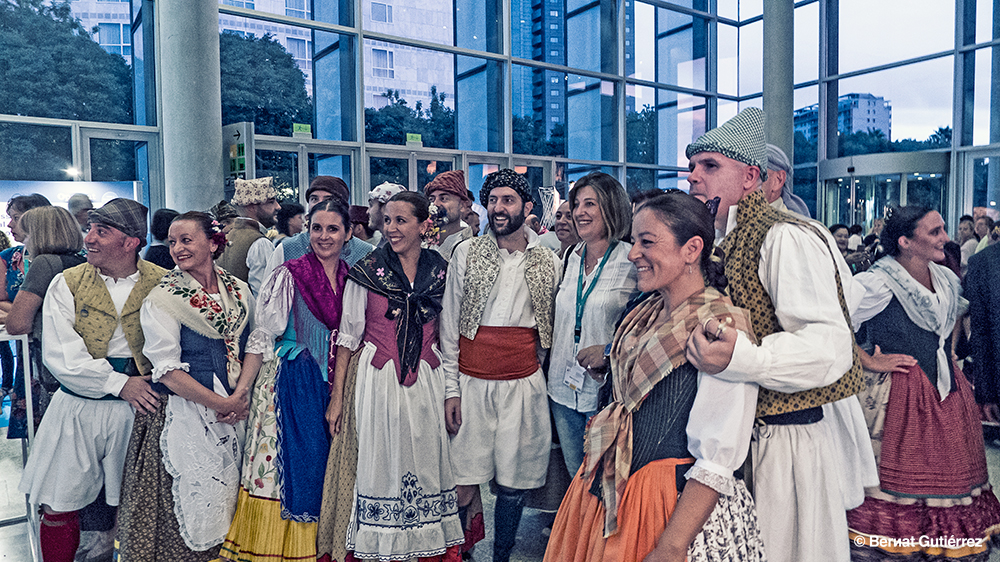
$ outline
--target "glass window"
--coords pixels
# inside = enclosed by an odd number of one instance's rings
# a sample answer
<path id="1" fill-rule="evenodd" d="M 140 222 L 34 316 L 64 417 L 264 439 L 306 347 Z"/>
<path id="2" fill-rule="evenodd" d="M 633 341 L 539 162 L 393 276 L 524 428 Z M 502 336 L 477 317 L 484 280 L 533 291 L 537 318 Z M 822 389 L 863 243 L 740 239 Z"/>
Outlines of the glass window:
<path id="1" fill-rule="evenodd" d="M 655 8 L 642 2 L 634 4 L 637 16 L 635 31 L 635 49 L 627 48 L 635 67 L 627 69 L 629 75 L 636 76 L 666 84 L 698 89 L 705 89 L 705 69 L 707 53 L 707 20 L 661 8 Z"/>
<path id="2" fill-rule="evenodd" d="M 719 94 L 738 95 L 739 77 L 739 31 L 737 27 L 720 23 L 717 27 L 718 32 L 717 85 Z"/>
<path id="3" fill-rule="evenodd" d="M 978 0 L 976 7 L 976 28 L 975 42 L 980 43 L 991 41 L 994 37 L 993 28 L 993 0 Z"/>
<path id="4" fill-rule="evenodd" d="M 815 2 L 794 9 L 794 72 L 793 81 L 797 83 L 818 79 L 819 71 L 819 2 Z"/>
<path id="5" fill-rule="evenodd" d="M 992 50 L 1000 47 L 979 49 L 975 53 L 974 100 L 973 135 L 973 144 L 978 145 L 984 145 L 993 142 L 1000 142 L 1000 130 L 994 131 L 994 138 L 991 139 L 990 126 L 991 98 L 995 99 L 1000 98 L 1000 85 L 998 85 L 994 76 L 1000 75 L 1000 69 L 993 73 Z"/>
<path id="6" fill-rule="evenodd" d="M 566 109 L 568 115 L 573 115 L 575 119 L 567 120 L 566 134 L 567 142 L 567 157 L 585 160 L 618 160 L 617 94 L 615 83 L 588 77 L 571 75 L 567 77 Z"/>
<path id="7" fill-rule="evenodd" d="M 839 81 L 838 126 L 840 156 L 884 152 L 899 152 L 951 147 L 953 58 L 949 56 L 941 58 L 846 79 Z"/>
<path id="8" fill-rule="evenodd" d="M 372 59 L 373 77 L 394 79 L 393 52 L 383 49 L 372 49 Z"/>
<path id="9" fill-rule="evenodd" d="M 940 211 L 944 211 L 944 197 L 947 187 L 947 174 L 914 173 L 907 175 L 907 205 L 916 205 L 923 206 Z"/>
<path id="10" fill-rule="evenodd" d="M 409 186 L 408 159 L 398 158 L 380 157 L 370 156 L 369 162 L 370 185 L 374 187 L 386 182 L 395 183 L 407 187 Z"/>
<path id="11" fill-rule="evenodd" d="M 444 172 L 453 170 L 453 161 L 429 160 L 417 160 L 417 184 L 419 189 L 423 191 L 424 187 L 434 179 L 438 175 Z"/>
<path id="12" fill-rule="evenodd" d="M 762 91 L 763 21 L 759 21 L 739 27 L 739 96 L 751 95 Z"/>
<path id="13" fill-rule="evenodd" d="M 742 21 L 755 17 L 763 15 L 763 0 L 739 0 L 739 20 Z"/>
<path id="14" fill-rule="evenodd" d="M 155 89 L 153 79 L 152 64 L 147 63 L 144 48 L 144 36 L 145 24 L 141 23 L 136 28 L 132 37 L 133 49 L 132 66 L 134 120 L 134 124 L 155 126 L 156 118 L 155 106 L 152 93 Z"/>
<path id="15" fill-rule="evenodd" d="M 365 141 L 387 144 L 405 144 L 407 132 L 421 134 L 424 146 L 440 148 L 455 148 L 455 82 L 456 78 L 455 55 L 396 44 L 365 39 L 365 43 L 373 54 L 377 51 L 387 52 L 383 61 L 376 61 L 374 56 L 365 58 Z M 376 66 L 384 61 L 387 65 L 391 54 L 392 72 L 386 67 Z M 493 92 L 503 92 L 494 88 Z M 482 90 L 477 95 L 482 98 Z"/>
<path id="16" fill-rule="evenodd" d="M 566 74 L 558 72 L 519 65 L 514 65 L 512 80 L 512 149 L 515 154 L 522 154 L 544 156 L 565 156 L 566 114 Z"/>
<path id="17" fill-rule="evenodd" d="M 389 23 L 393 23 L 392 10 L 392 5 L 379 2 L 371 2 L 371 20 L 374 22 Z"/>
<path id="18" fill-rule="evenodd" d="M 0 123 L 0 162 L 5 163 L 0 168 L 0 180 L 22 180 L 61 181 L 73 179 L 74 175 L 71 171 L 73 164 L 70 131 L 69 127 L 40 126 L 16 123 Z"/>
<path id="19" fill-rule="evenodd" d="M 915 9 L 912 0 L 882 0 L 875 2 L 868 0 L 840 0 L 839 6 L 840 24 L 839 58 L 840 72 L 847 72 L 907 59 L 918 56 L 952 49 L 955 45 L 954 30 L 955 2 L 920 2 L 920 9 Z"/>
<path id="20" fill-rule="evenodd" d="M 565 35 L 560 31 L 544 30 L 562 40 L 565 38 L 565 61 L 557 60 L 563 58 L 558 54 L 549 56 L 553 59 L 545 61 L 583 69 L 613 73 L 617 71 L 617 26 L 605 24 L 617 21 L 616 2 L 597 2 L 569 1 L 566 6 L 567 10 L 564 25 Z M 551 20 L 543 23 L 560 23 L 557 16 L 550 16 Z M 526 29 L 514 29 L 515 33 L 526 33 Z M 539 61 L 539 57 L 532 57 Z"/>
<path id="21" fill-rule="evenodd" d="M 794 100 L 795 111 L 793 115 L 794 145 L 794 154 L 793 159 L 795 164 L 817 162 L 818 112 L 818 86 L 810 86 L 805 88 L 799 88 L 794 91 Z"/>
<path id="22" fill-rule="evenodd" d="M 995 158 L 986 157 L 973 159 L 973 207 L 985 207 L 994 211 L 998 210 L 998 202 L 1000 202 L 1000 162 Z"/>
<path id="23" fill-rule="evenodd" d="M 315 77 L 315 88 L 313 100 L 315 107 L 315 121 L 313 129 L 313 136 L 318 139 L 351 141 L 356 140 L 357 121 L 356 116 L 356 87 L 357 83 L 355 41 L 352 36 L 315 31 L 314 36 L 315 55 L 312 60 Z"/>
<path id="24" fill-rule="evenodd" d="M 308 5 L 307 5 L 306 0 L 285 0 L 285 15 L 288 16 L 306 19 L 310 18 Z"/>
<path id="25" fill-rule="evenodd" d="M 502 113 L 493 109 L 503 107 L 503 67 L 500 62 L 464 56 L 456 56 L 457 71 L 455 80 L 458 97 L 454 114 L 454 122 L 457 129 L 457 148 L 464 150 L 481 151 L 503 151 L 503 136 Z M 437 128 L 443 128 L 450 114 L 439 104 L 439 111 L 431 116 Z M 455 147 L 455 133 L 449 141 L 443 139 L 432 146 L 442 146 Z"/>
<path id="26" fill-rule="evenodd" d="M 817 218 L 817 168 L 813 166 L 807 167 L 795 167 L 792 179 L 793 193 L 804 200 L 813 218 Z"/>
<path id="27" fill-rule="evenodd" d="M 719 16 L 734 20 L 739 20 L 739 0 L 717 0 L 717 12 Z"/>
<path id="28" fill-rule="evenodd" d="M 310 153 L 308 156 L 309 162 L 309 177 L 313 178 L 319 175 L 328 175 L 341 178 L 352 188 L 352 201 L 360 201 L 362 205 L 367 205 L 366 198 L 368 194 L 361 194 L 359 188 L 352 182 L 351 155 L 338 155 Z"/>
<path id="29" fill-rule="evenodd" d="M 303 72 L 300 62 L 285 47 L 291 37 L 309 37 L 309 32 L 301 28 L 281 25 L 280 33 L 274 34 L 258 27 L 272 27 L 257 21 L 239 17 L 242 21 L 223 24 L 236 28 L 242 26 L 247 32 L 246 36 L 226 31 L 220 34 L 221 96 L 223 124 L 254 121 L 256 134 L 291 136 L 294 123 L 312 124 L 313 109 L 311 99 L 312 88 L 311 65 L 305 65 L 309 73 Z M 225 15 L 220 20 L 229 20 Z"/>
<path id="30" fill-rule="evenodd" d="M 687 145 L 695 140 L 705 132 L 705 118 L 706 100 L 702 97 L 678 93 L 669 90 L 627 85 L 626 90 L 626 161 L 632 163 L 655 164 L 665 166 L 683 166 L 688 162 L 684 154 Z"/>
<path id="31" fill-rule="evenodd" d="M 323 0 L 310 2 L 312 9 L 311 15 L 314 20 L 328 23 L 337 24 L 350 27 L 354 27 L 354 11 L 355 7 L 354 0 Z"/>
<path id="32" fill-rule="evenodd" d="M 251 9 L 255 9 L 255 2 L 252 0 L 222 0 L 221 4 L 228 5 L 243 8 Z"/>
<path id="33" fill-rule="evenodd" d="M 142 181 L 144 188 L 148 189 L 148 169 L 147 160 L 145 156 L 147 143 L 138 141 L 100 139 L 92 138 L 90 142 L 90 165 L 92 181 Z"/>

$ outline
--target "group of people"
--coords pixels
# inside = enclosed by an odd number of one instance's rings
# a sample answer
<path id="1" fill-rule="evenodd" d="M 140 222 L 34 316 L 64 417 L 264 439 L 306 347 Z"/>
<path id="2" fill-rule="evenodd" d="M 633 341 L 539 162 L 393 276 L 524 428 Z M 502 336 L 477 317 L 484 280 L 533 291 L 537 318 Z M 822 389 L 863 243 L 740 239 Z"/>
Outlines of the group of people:
<path id="1" fill-rule="evenodd" d="M 53 390 L 20 486 L 42 510 L 41 539 L 45 562 L 73 560 L 85 511 L 96 502 L 116 509 L 118 560 L 458 560 L 485 556 L 472 548 L 485 535 L 481 489 L 489 481 L 495 494 L 493 561 L 509 560 L 528 493 L 546 486 L 554 438 L 569 485 L 550 530 L 546 561 L 815 561 L 943 557 L 985 561 L 1000 525 L 1000 506 L 989 485 L 974 390 L 952 357 L 952 335 L 966 309 L 958 276 L 941 266 L 946 226 L 936 210 L 904 206 L 887 217 L 879 239 L 886 256 L 855 277 L 832 233 L 807 217 L 785 184 L 791 166 L 781 150 L 765 144 L 763 112 L 751 107 L 688 146 L 690 192 L 651 192 L 633 201 L 614 177 L 596 171 L 577 180 L 557 210 L 552 234 L 540 236 L 525 224 L 533 209 L 531 185 L 512 169 L 486 175 L 479 197 L 488 219 L 483 233 L 462 171 L 441 172 L 419 194 L 388 183 L 371 190 L 368 209 L 352 208 L 346 182 L 320 175 L 308 187 L 303 231 L 275 242 L 267 236 L 279 210 L 270 178 L 237 181 L 234 199 L 205 212 L 153 213 L 154 247 L 138 258 L 146 237 L 147 208 L 118 198 L 88 212 L 86 236 L 49 241 L 71 214 L 53 206 L 47 215 L 9 203 L 15 239 L 24 225 L 29 266 L 7 317 L 8 330 L 34 330 Z M 976 344 L 1000 341 L 995 320 L 972 316 Z M 996 250 L 970 260 L 968 280 Z M 17 263 L 5 259 L 8 296 Z M 982 288 L 980 299 L 1000 301 L 993 288 Z M 164 249 L 172 262 L 150 263 Z"/>

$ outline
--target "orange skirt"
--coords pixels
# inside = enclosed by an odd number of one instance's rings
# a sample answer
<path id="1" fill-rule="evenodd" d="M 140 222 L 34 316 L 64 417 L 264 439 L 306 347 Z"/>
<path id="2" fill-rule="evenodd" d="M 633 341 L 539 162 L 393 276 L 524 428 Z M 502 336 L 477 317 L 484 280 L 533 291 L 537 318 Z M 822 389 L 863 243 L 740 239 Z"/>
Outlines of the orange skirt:
<path id="1" fill-rule="evenodd" d="M 651 462 L 629 477 L 618 511 L 618 531 L 608 539 L 604 538 L 605 509 L 602 503 L 590 492 L 593 476 L 587 479 L 582 478 L 582 467 L 573 480 L 561 504 L 554 523 L 544 558 L 545 562 L 601 562 L 606 561 L 635 562 L 643 560 L 654 548 L 674 510 L 679 496 L 676 485 L 676 466 L 693 463 L 693 459 L 663 459 Z"/>

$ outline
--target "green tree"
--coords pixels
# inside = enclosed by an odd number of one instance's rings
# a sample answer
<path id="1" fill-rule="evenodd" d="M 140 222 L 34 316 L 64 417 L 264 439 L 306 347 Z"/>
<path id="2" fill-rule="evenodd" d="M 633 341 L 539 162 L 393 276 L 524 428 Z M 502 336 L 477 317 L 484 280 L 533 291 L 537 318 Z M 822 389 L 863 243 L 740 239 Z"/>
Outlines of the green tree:
<path id="1" fill-rule="evenodd" d="M 291 54 L 268 33 L 262 37 L 244 36 L 230 32 L 222 32 L 220 36 L 220 50 L 222 117 L 222 125 L 246 121 L 255 123 L 255 134 L 286 136 L 292 136 L 292 123 L 312 123 L 312 105 L 305 88 L 305 78 Z"/>
<path id="2" fill-rule="evenodd" d="M 8 0 L 0 4 L 0 113 L 29 116 L 118 123 L 133 123 L 131 71 L 123 57 L 105 52 L 72 15 L 69 3 L 65 1 L 48 3 L 43 0 Z M 0 179 L 68 179 L 62 171 L 71 164 L 68 128 L 8 124 L 0 127 Z M 100 164 L 113 175 L 134 177 L 134 156 L 126 151 L 109 154 L 110 159 Z"/>

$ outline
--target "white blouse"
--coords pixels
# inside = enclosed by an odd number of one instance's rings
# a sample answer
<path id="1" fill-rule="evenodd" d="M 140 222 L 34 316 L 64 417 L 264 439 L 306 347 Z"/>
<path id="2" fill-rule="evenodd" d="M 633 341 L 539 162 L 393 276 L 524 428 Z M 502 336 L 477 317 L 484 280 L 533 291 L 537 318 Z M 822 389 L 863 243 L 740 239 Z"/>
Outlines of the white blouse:
<path id="1" fill-rule="evenodd" d="M 365 329 L 368 294 L 368 290 L 348 277 L 344 292 L 343 309 L 339 331 L 336 342 L 337 346 L 348 348 L 353 351 L 357 349 L 363 338 Z"/>
<path id="2" fill-rule="evenodd" d="M 264 361 L 272 360 L 274 356 L 274 342 L 285 332 L 290 316 L 295 296 L 294 278 L 288 269 L 284 267 L 278 267 L 271 275 L 261 289 L 256 305 L 255 314 L 256 326 L 249 337 L 246 347 L 246 353 L 261 354 Z"/>
<path id="3" fill-rule="evenodd" d="M 553 324 L 553 337 L 548 376 L 548 394 L 555 402 L 580 412 L 592 412 L 598 408 L 598 391 L 601 385 L 588 376 L 584 376 L 583 386 L 573 390 L 564 381 L 565 374 L 578 367 L 577 350 L 574 339 L 576 316 L 577 286 L 580 270 L 581 257 L 574 250 L 568 258 L 565 272 L 555 300 L 555 312 Z M 579 349 L 597 345 L 606 345 L 612 341 L 617 327 L 617 322 L 629 299 L 636 289 L 637 276 L 636 267 L 627 259 L 632 244 L 621 241 L 611 253 L 607 262 L 585 304 L 581 322 L 581 335 Z M 584 294 L 592 284 L 598 267 L 596 266 L 584 278 Z"/>
<path id="4" fill-rule="evenodd" d="M 699 372 L 697 393 L 690 412 L 687 426 L 688 450 L 696 460 L 695 464 L 686 476 L 697 480 L 724 495 L 732 495 L 734 483 L 733 472 L 742 466 L 747 456 L 754 422 L 758 390 L 758 384 L 725 381 L 715 376 Z"/>

